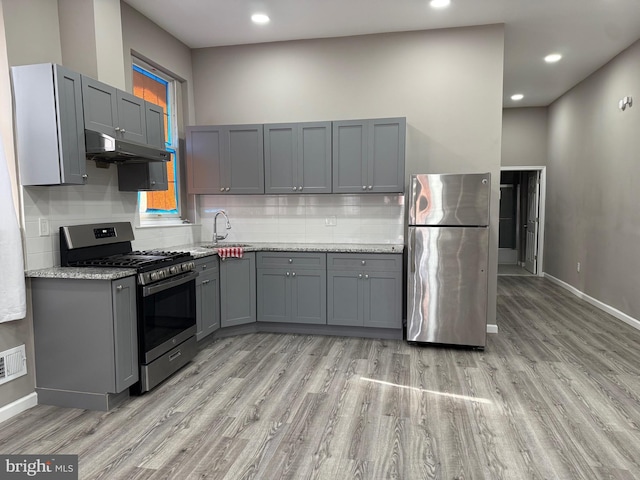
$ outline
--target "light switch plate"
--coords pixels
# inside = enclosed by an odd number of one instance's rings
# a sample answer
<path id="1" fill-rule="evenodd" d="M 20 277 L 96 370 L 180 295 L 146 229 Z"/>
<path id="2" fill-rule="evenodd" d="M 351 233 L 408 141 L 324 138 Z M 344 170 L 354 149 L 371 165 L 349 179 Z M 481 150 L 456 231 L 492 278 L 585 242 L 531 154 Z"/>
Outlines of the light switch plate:
<path id="1" fill-rule="evenodd" d="M 39 236 L 48 236 L 50 235 L 50 231 L 48 219 L 44 218 L 39 218 L 38 222 L 39 232 Z"/>
<path id="2" fill-rule="evenodd" d="M 337 217 L 335 216 L 330 216 L 325 218 L 325 226 L 336 226 L 337 224 Z"/>

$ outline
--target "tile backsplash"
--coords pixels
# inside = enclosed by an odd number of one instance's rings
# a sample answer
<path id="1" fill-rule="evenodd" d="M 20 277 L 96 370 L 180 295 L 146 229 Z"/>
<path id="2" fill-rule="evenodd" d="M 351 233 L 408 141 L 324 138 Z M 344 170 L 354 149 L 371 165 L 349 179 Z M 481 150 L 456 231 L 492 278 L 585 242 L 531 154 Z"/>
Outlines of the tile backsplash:
<path id="1" fill-rule="evenodd" d="M 201 196 L 199 207 L 203 241 L 211 241 L 213 233 L 213 218 L 217 210 L 224 209 L 229 217 L 232 226 L 225 241 L 250 242 L 346 243 L 404 243 L 404 195 L 394 194 L 337 195 L 272 195 L 250 196 Z M 218 233 L 226 233 L 223 220 L 218 217 Z"/>
<path id="2" fill-rule="evenodd" d="M 404 196 L 397 194 L 368 194 L 364 195 L 258 195 L 200 196 L 198 201 L 199 225 L 180 225 L 134 228 L 133 249 L 168 248 L 179 245 L 211 241 L 213 232 L 213 218 L 218 208 L 227 211 L 232 226 L 226 241 L 258 242 L 343 243 L 404 243 Z M 76 186 L 22 187 L 22 198 L 25 222 L 26 269 L 31 270 L 59 265 L 59 227 L 74 224 L 126 221 L 136 225 L 137 193 L 118 191 L 116 166 L 105 169 L 96 168 L 93 162 L 87 162 L 89 184 Z M 39 219 L 48 220 L 50 235 L 39 236 Z M 223 220 L 219 218 L 219 233 L 225 232 Z"/>

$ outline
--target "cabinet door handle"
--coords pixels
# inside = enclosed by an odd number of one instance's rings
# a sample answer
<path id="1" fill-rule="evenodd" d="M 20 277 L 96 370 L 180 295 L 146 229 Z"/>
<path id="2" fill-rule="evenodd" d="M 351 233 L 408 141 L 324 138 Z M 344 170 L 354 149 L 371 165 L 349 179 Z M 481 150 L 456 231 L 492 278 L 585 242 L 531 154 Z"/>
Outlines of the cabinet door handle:
<path id="1" fill-rule="evenodd" d="M 366 190 L 367 189 L 366 185 L 363 185 L 362 188 L 362 190 Z"/>
<path id="2" fill-rule="evenodd" d="M 288 260 L 288 264 L 289 262 L 291 264 L 293 261 L 292 257 L 291 259 L 290 257 Z"/>
<path id="3" fill-rule="evenodd" d="M 294 273 L 293 271 L 292 276 L 295 277 L 296 275 L 295 271 Z"/>
<path id="4" fill-rule="evenodd" d="M 207 265 L 205 264 L 201 266 L 202 270 L 205 270 L 207 267 Z"/>
<path id="5" fill-rule="evenodd" d="M 123 286 L 121 285 L 117 285 L 116 288 L 117 291 L 121 291 L 123 290 Z"/>
<path id="6" fill-rule="evenodd" d="M 126 130 L 125 129 L 121 129 L 121 133 L 124 133 L 122 134 L 126 133 Z"/>
<path id="7" fill-rule="evenodd" d="M 286 272 L 286 276 L 290 276 L 290 272 Z"/>
<path id="8" fill-rule="evenodd" d="M 221 187 L 220 190 L 222 192 L 226 191 L 225 190 L 224 187 Z"/>
<path id="9" fill-rule="evenodd" d="M 365 274 L 364 278 L 367 279 L 369 278 L 369 275 L 367 274 Z"/>
<path id="10" fill-rule="evenodd" d="M 366 265 L 366 261 L 364 260 L 362 260 L 361 263 L 362 265 Z"/>
<path id="11" fill-rule="evenodd" d="M 88 175 L 87 174 L 83 174 L 82 177 L 82 178 L 86 180 L 88 177 Z"/>
<path id="12" fill-rule="evenodd" d="M 156 185 L 156 181 L 151 181 L 151 185 Z"/>
<path id="13" fill-rule="evenodd" d="M 120 131 L 120 128 L 119 127 L 115 127 L 115 131 L 118 132 Z"/>
<path id="14" fill-rule="evenodd" d="M 358 277 L 360 280 L 362 278 L 362 274 L 359 274 Z"/>
<path id="15" fill-rule="evenodd" d="M 225 190 L 227 193 L 230 189 L 230 187 L 226 187 Z"/>
<path id="16" fill-rule="evenodd" d="M 369 185 L 368 188 L 368 190 L 372 190 L 373 186 Z"/>
<path id="17" fill-rule="evenodd" d="M 297 191 L 297 187 L 295 185 L 293 188 L 293 191 Z"/>
<path id="18" fill-rule="evenodd" d="M 301 191 L 303 190 L 303 186 L 299 186 L 298 188 L 300 192 Z"/>
<path id="19" fill-rule="evenodd" d="M 210 283 L 210 280 L 203 280 L 202 283 L 203 285 L 206 284 Z"/>

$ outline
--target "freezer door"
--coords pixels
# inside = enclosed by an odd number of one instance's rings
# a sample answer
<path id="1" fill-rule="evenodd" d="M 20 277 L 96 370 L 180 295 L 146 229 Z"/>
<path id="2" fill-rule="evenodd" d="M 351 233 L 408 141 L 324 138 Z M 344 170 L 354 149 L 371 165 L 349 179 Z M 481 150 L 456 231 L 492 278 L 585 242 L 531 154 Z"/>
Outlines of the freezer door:
<path id="1" fill-rule="evenodd" d="M 411 176 L 409 196 L 409 225 L 476 226 L 485 226 L 489 224 L 489 202 L 491 185 L 489 172 L 481 174 L 419 174 Z"/>
<path id="2" fill-rule="evenodd" d="M 488 228 L 430 227 L 409 227 L 408 263 L 408 278 L 407 341 L 484 347 L 486 342 L 488 240 L 489 236 Z"/>

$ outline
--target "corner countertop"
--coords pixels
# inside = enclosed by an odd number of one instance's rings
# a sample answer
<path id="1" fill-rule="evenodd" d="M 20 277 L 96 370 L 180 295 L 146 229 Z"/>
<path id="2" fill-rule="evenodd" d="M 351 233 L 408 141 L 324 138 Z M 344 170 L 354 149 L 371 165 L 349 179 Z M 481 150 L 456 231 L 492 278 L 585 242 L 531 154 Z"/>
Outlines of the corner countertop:
<path id="1" fill-rule="evenodd" d="M 222 242 L 215 246 L 210 243 L 202 242 L 193 244 L 179 245 L 162 249 L 167 250 L 189 252 L 195 259 L 218 254 L 215 247 L 225 247 L 240 246 L 247 252 L 265 251 L 278 252 L 309 252 L 332 253 L 353 253 L 402 254 L 405 245 L 399 244 L 345 244 L 323 243 L 285 243 L 281 242 L 227 243 Z M 135 275 L 137 270 L 129 268 L 58 267 L 25 271 L 25 277 L 31 278 L 109 280 L 114 280 Z"/>

